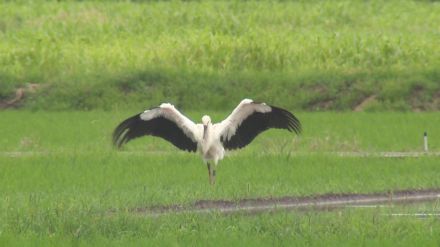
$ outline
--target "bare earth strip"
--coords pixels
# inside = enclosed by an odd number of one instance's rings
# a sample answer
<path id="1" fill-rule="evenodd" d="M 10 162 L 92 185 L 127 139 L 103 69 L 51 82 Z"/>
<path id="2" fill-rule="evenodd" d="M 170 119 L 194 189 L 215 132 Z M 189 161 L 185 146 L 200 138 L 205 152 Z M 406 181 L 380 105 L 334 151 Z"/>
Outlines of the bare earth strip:
<path id="1" fill-rule="evenodd" d="M 215 200 L 206 200 L 196 201 L 193 205 L 185 207 L 178 205 L 150 207 L 151 208 L 136 208 L 131 212 L 144 216 L 154 217 L 173 214 L 184 213 L 195 213 L 199 214 L 208 213 L 251 213 L 268 212 L 280 210 L 327 210 L 344 207 L 377 207 L 386 205 L 415 203 L 435 201 L 440 200 L 440 189 L 428 189 L 426 190 L 412 190 L 396 191 L 387 193 L 365 194 L 328 194 L 315 196 L 295 197 L 267 198 L 243 199 L 237 201 Z"/>

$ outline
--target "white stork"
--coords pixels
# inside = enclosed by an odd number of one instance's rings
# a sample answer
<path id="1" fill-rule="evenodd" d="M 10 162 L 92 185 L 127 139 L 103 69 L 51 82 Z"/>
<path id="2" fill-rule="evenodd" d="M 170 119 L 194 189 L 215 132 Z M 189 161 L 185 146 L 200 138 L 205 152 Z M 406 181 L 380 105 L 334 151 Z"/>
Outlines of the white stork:
<path id="1" fill-rule="evenodd" d="M 299 121 L 293 114 L 286 110 L 278 107 L 268 105 L 264 103 L 258 103 L 248 99 L 244 99 L 240 103 L 226 119 L 219 123 L 212 124 L 210 117 L 206 115 L 202 117 L 202 124 L 197 124 L 182 114 L 172 105 L 168 103 L 163 103 L 158 107 L 147 110 L 142 113 L 133 116 L 125 120 L 117 126 L 113 134 L 113 144 L 119 148 L 124 144 L 132 139 L 146 135 L 158 136 L 170 142 L 175 146 L 180 149 L 191 152 L 198 151 L 201 155 L 208 168 L 210 184 L 215 184 L 215 168 L 219 160 L 223 159 L 225 150 L 230 150 L 242 148 L 247 145 L 260 133 L 270 128 L 286 129 L 291 132 L 293 131 L 298 134 L 301 132 L 301 125 Z"/>

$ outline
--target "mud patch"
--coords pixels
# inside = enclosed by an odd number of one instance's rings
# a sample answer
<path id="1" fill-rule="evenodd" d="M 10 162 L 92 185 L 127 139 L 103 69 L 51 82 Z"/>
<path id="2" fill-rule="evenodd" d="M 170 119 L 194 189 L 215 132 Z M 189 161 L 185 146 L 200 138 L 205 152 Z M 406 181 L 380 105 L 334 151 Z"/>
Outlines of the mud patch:
<path id="1" fill-rule="evenodd" d="M 423 86 L 419 85 L 415 85 L 412 89 L 409 98 L 409 102 L 411 106 L 413 111 L 418 112 L 420 112 L 426 110 L 429 108 L 428 103 L 425 98 L 424 96 L 425 92 Z"/>
<path id="2" fill-rule="evenodd" d="M 176 205 L 151 207 L 147 208 L 136 208 L 129 211 L 144 216 L 157 216 L 182 213 L 251 213 L 268 212 L 280 210 L 329 210 L 342 207 L 365 206 L 376 206 L 394 204 L 405 204 L 434 201 L 440 200 L 440 187 L 435 189 L 391 191 L 383 193 L 363 194 L 327 194 L 311 196 L 295 197 L 263 198 L 245 198 L 237 201 L 223 200 L 200 200 L 195 202 L 189 206 Z"/>
<path id="3" fill-rule="evenodd" d="M 356 111 L 354 112 L 358 112 L 362 111 L 371 104 L 376 101 L 376 97 L 377 97 L 376 95 L 372 95 L 366 98 L 352 110 Z"/>
<path id="4" fill-rule="evenodd" d="M 42 84 L 28 83 L 26 86 L 18 88 L 15 92 L 15 96 L 11 99 L 3 102 L 0 101 L 0 109 L 12 108 L 16 108 L 20 106 L 21 103 L 27 94 L 35 93 L 36 91 L 42 87 Z"/>
<path id="5" fill-rule="evenodd" d="M 433 98 L 432 107 L 433 110 L 440 110 L 440 91 L 438 91 L 434 94 Z"/>

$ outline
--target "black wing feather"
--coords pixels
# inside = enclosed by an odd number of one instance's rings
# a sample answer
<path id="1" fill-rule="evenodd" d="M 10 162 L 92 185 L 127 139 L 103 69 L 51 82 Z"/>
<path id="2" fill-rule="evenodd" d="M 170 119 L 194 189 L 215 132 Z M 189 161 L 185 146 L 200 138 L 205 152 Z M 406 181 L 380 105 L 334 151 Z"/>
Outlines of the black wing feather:
<path id="1" fill-rule="evenodd" d="M 157 117 L 147 121 L 141 119 L 140 116 L 142 114 L 137 114 L 125 120 L 117 126 L 113 133 L 113 143 L 116 147 L 120 148 L 124 144 L 133 139 L 147 135 L 150 135 L 160 137 L 170 142 L 175 146 L 180 149 L 187 151 L 194 152 L 197 150 L 197 143 L 192 140 L 192 139 L 185 135 L 182 129 L 180 129 L 176 123 L 163 117 Z"/>
<path id="2" fill-rule="evenodd" d="M 278 107 L 270 106 L 272 110 L 266 113 L 255 112 L 246 118 L 237 129 L 234 135 L 228 140 L 222 136 L 221 140 L 225 149 L 237 149 L 242 148 L 250 143 L 257 136 L 262 132 L 268 129 L 273 128 L 285 129 L 291 132 L 293 131 L 298 135 L 301 131 L 301 123 L 293 114 L 286 110 Z"/>

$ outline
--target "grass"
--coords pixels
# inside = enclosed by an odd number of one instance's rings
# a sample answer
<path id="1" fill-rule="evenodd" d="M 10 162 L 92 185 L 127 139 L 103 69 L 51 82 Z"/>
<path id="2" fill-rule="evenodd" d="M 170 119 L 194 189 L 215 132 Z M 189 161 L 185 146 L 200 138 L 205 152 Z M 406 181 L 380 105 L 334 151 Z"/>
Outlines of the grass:
<path id="1" fill-rule="evenodd" d="M 304 133 L 297 139 L 278 131 L 270 131 L 258 137 L 252 145 L 225 158 L 218 168 L 218 184 L 214 187 L 209 187 L 206 169 L 197 155 L 179 152 L 163 141 L 153 138 L 146 138 L 130 142 L 123 151 L 115 151 L 110 144 L 110 134 L 116 124 L 132 113 L 112 112 L 47 112 L 7 111 L 0 113 L 0 232 L 0 244 L 7 245 L 82 246 L 98 245 L 123 246 L 154 245 L 223 245 L 229 242 L 234 245 L 243 241 L 257 245 L 325 245 L 380 245 L 404 246 L 418 243 L 435 246 L 438 242 L 439 221 L 433 217 L 423 220 L 411 217 L 395 218 L 385 215 L 390 212 L 438 211 L 438 204 L 386 209 L 379 208 L 366 210 L 343 209 L 332 212 L 284 212 L 254 215 L 235 214 L 226 216 L 214 213 L 206 215 L 182 214 L 147 219 L 133 214 L 129 210 L 155 205 L 186 204 L 202 199 L 230 199 L 336 193 L 379 192 L 406 189 L 439 188 L 437 157 L 414 158 L 341 157 L 327 153 L 337 151 L 420 151 L 422 132 L 428 129 L 432 151 L 438 151 L 437 133 L 438 113 L 297 113 L 304 126 Z M 218 112 L 212 118 L 219 120 L 228 113 Z M 190 112 L 190 117 L 199 118 L 200 113 Z M 115 209 L 115 214 L 108 213 Z"/>
<path id="2" fill-rule="evenodd" d="M 375 99 L 363 109 L 370 110 L 435 110 L 440 108 L 439 39 L 440 5 L 434 1 L 335 1 L 329 2 L 313 1 L 279 2 L 270 1 L 248 2 L 227 1 L 221 2 L 152 2 L 144 3 L 122 2 L 65 2 L 34 1 L 30 2 L 5 2 L 0 10 L 0 99 L 4 101 L 12 97 L 14 89 L 33 82 L 43 86 L 17 105 L 32 109 L 100 109 L 113 110 L 157 104 L 164 100 L 173 102 L 192 110 L 205 109 L 207 104 L 211 109 L 223 110 L 228 109 L 245 96 L 304 110 L 328 109 L 341 110 L 353 109 L 371 95 Z"/>
<path id="3" fill-rule="evenodd" d="M 198 157 L 182 155 L 137 155 L 92 153 L 94 154 L 70 154 L 62 153 L 42 157 L 2 158 L 1 190 L 11 203 L 18 205 L 27 205 L 30 196 L 34 198 L 39 206 L 52 207 L 58 203 L 69 202 L 70 206 L 75 208 L 90 207 L 95 209 L 104 208 L 130 208 L 166 204 L 182 203 L 186 204 L 201 199 L 237 199 L 245 197 L 265 197 L 293 195 L 305 195 L 331 193 L 381 192 L 391 190 L 440 187 L 440 182 L 436 178 L 438 169 L 435 157 L 400 159 L 368 158 L 345 158 L 321 155 L 316 155 L 287 158 L 286 156 L 272 155 L 246 155 L 230 158 L 224 161 L 218 169 L 218 182 L 215 188 L 208 186 L 207 170 Z"/>
<path id="4" fill-rule="evenodd" d="M 440 187 L 438 157 L 426 156 L 415 158 L 339 157 L 336 152 L 422 151 L 422 133 L 428 131 L 431 152 L 440 151 L 438 122 L 440 117 L 436 112 L 420 113 L 339 113 L 333 112 L 307 113 L 303 110 L 351 110 L 357 108 L 368 111 L 399 110 L 440 110 L 439 36 L 440 6 L 436 1 L 280 1 L 184 1 L 159 2 L 81 1 L 5 1 L 0 7 L 0 109 L 11 99 L 18 88 L 25 88 L 25 98 L 13 104 L 24 111 L 0 111 L 0 246 L 118 246 L 239 245 L 376 246 L 438 246 L 440 225 L 438 218 L 390 217 L 389 212 L 438 212 L 438 201 L 432 204 L 366 209 L 340 209 L 333 211 L 287 212 L 221 215 L 215 212 L 203 215 L 183 214 L 151 218 L 132 213 L 132 209 L 161 205 L 180 204 L 187 205 L 197 200 L 313 195 L 328 193 L 364 193 Z M 209 187 L 206 169 L 198 156 L 177 151 L 165 141 L 153 138 L 136 139 L 118 152 L 110 144 L 112 130 L 120 121 L 136 112 L 165 101 L 173 102 L 195 120 L 201 119 L 200 110 L 213 109 L 213 121 L 220 121 L 244 96 L 296 110 L 305 130 L 299 138 L 280 131 L 270 131 L 260 136 L 246 149 L 232 153 L 219 164 L 217 186 Z"/>
<path id="5" fill-rule="evenodd" d="M 283 213 L 265 214 L 253 216 L 239 215 L 222 216 L 218 215 L 179 215 L 154 219 L 136 217 L 124 214 L 116 217 L 109 217 L 98 215 L 93 217 L 81 216 L 76 216 L 70 224 L 62 225 L 54 229 L 42 229 L 41 233 L 29 233 L 18 236 L 5 234 L 0 235 L 0 243 L 10 246 L 116 246 L 182 246 L 203 244 L 207 246 L 242 245 L 243 243 L 258 246 L 276 245 L 281 246 L 289 246 L 293 244 L 303 246 L 370 246 L 410 246 L 420 244 L 424 246 L 437 246 L 440 240 L 437 233 L 440 227 L 438 219 L 434 218 L 418 219 L 414 217 L 395 218 L 385 215 L 391 210 L 385 209 L 352 210 L 348 209 L 331 212 Z M 392 208 L 401 212 L 414 212 L 413 208 Z M 425 207 L 430 210 L 434 209 L 438 210 L 438 206 Z"/>
<path id="6" fill-rule="evenodd" d="M 440 135 L 437 125 L 440 120 L 439 113 L 397 113 L 393 112 L 379 113 L 336 113 L 332 112 L 312 113 L 295 113 L 304 126 L 302 135 L 298 138 L 288 135 L 281 131 L 274 130 L 261 136 L 247 148 L 239 152 L 240 154 L 265 153 L 286 154 L 290 153 L 336 151 L 364 151 L 369 152 L 392 151 L 423 151 L 423 132 L 427 131 L 430 138 L 429 142 L 431 151 L 440 151 L 440 145 L 437 140 Z M 2 138 L 0 142 L 0 151 L 29 151 L 48 152 L 65 151 L 69 153 L 75 151 L 84 152 L 111 152 L 111 133 L 117 125 L 126 118 L 146 108 L 139 108 L 131 111 L 109 112 L 98 111 L 86 112 L 71 111 L 73 112 L 7 111 L 0 112 L 0 131 Z M 156 138 L 136 139 L 123 149 L 136 152 L 157 151 L 175 152 L 174 147 L 166 142 Z M 225 118 L 230 112 L 207 112 L 188 112 L 187 115 L 196 122 L 200 122 L 203 114 L 208 114 L 212 116 L 213 122 L 218 122 Z"/>

